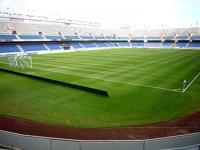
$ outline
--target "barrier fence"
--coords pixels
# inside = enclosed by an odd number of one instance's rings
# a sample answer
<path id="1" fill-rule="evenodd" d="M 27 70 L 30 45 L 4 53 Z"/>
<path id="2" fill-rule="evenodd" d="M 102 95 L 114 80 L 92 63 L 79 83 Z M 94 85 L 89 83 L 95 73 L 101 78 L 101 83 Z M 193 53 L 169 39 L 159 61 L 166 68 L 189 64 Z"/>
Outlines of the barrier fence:
<path id="1" fill-rule="evenodd" d="M 174 136 L 159 138 L 143 140 L 76 140 L 57 138 L 46 137 L 36 136 L 26 135 L 0 130 L 0 144 L 2 144 L 22 149 L 23 150 L 167 150 L 165 149 L 170 150 L 168 149 L 175 150 L 199 150 L 200 140 L 200 132 L 196 133 L 182 135 Z"/>

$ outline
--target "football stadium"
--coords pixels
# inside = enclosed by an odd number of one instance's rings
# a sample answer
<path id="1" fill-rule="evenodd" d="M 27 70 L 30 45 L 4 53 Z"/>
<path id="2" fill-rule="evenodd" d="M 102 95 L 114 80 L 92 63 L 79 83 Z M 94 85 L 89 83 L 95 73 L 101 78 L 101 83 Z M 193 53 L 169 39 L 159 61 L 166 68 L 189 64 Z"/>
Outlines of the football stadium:
<path id="1" fill-rule="evenodd" d="M 57 14 L 53 17 L 46 14 L 39 14 L 37 10 L 33 12 L 27 11 L 21 11 L 8 6 L 6 2 L 2 0 L 0 10 L 0 143 L 0 149 L 21 150 L 120 150 L 158 150 L 162 149 L 179 150 L 200 150 L 200 26 L 197 21 L 194 25 L 183 25 L 179 22 L 175 25 L 169 27 L 158 20 L 161 26 L 157 27 L 152 27 L 145 25 L 138 27 L 123 23 L 119 28 L 103 26 L 95 21 L 72 19 L 63 18 Z M 199 1 L 194 1 L 196 6 L 200 6 Z M 199 11 L 192 15 L 200 16 Z M 174 8 L 180 9 L 175 4 Z M 181 5 L 179 0 L 175 0 Z"/>

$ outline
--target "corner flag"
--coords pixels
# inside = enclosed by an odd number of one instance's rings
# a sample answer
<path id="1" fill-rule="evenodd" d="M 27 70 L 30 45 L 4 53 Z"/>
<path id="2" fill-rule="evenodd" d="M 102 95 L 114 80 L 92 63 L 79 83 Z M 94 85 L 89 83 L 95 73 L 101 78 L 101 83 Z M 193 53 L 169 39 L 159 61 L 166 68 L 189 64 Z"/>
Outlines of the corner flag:
<path id="1" fill-rule="evenodd" d="M 187 81 L 185 80 L 183 81 L 184 85 Z"/>
<path id="2" fill-rule="evenodd" d="M 183 84 L 183 91 L 184 93 L 185 85 L 187 81 L 184 79 Z"/>

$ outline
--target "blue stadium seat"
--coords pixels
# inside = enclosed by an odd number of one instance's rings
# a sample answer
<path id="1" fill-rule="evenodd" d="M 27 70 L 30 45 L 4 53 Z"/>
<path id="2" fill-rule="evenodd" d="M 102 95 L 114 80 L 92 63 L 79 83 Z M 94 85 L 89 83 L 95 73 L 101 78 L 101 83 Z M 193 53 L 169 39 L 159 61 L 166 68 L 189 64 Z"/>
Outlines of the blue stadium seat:
<path id="1" fill-rule="evenodd" d="M 115 47 L 117 43 L 111 42 L 108 42 L 106 43 L 112 47 Z"/>
<path id="2" fill-rule="evenodd" d="M 116 37 L 114 36 L 106 36 L 107 39 L 116 39 Z"/>
<path id="3" fill-rule="evenodd" d="M 181 47 L 179 48 L 183 47 L 187 47 L 186 46 L 188 42 L 177 42 L 176 45 L 176 47 Z"/>
<path id="4" fill-rule="evenodd" d="M 131 42 L 131 45 L 134 47 L 144 47 L 144 42 Z"/>
<path id="5" fill-rule="evenodd" d="M 0 48 L 0 53 L 7 53 L 16 52 L 20 52 L 20 51 L 16 45 L 10 45 L 12 44 L 8 45 L 1 45 Z"/>
<path id="6" fill-rule="evenodd" d="M 96 42 L 94 43 L 100 47 L 109 47 L 109 45 L 105 42 Z"/>
<path id="7" fill-rule="evenodd" d="M 155 39 L 159 40 L 162 38 L 159 36 L 148 36 L 147 39 L 150 40 L 157 40 Z"/>
<path id="8" fill-rule="evenodd" d="M 70 43 L 70 47 L 71 46 L 76 49 L 84 48 L 79 44 L 81 43 Z"/>
<path id="9" fill-rule="evenodd" d="M 86 48 L 93 48 L 97 47 L 94 43 L 90 42 L 82 42 L 84 43 L 80 43 Z"/>
<path id="10" fill-rule="evenodd" d="M 91 36 L 87 36 L 84 35 L 80 36 L 82 38 L 80 39 L 89 40 L 95 39 Z"/>
<path id="11" fill-rule="evenodd" d="M 135 36 L 137 37 L 132 37 L 132 39 L 137 40 L 144 40 L 144 37 L 142 36 Z"/>
<path id="12" fill-rule="evenodd" d="M 61 45 L 62 44 L 56 43 L 50 43 L 46 44 L 49 49 L 54 50 L 62 50 Z"/>
<path id="13" fill-rule="evenodd" d="M 20 44 L 20 46 L 24 49 L 22 50 L 29 51 L 46 51 L 47 49 L 42 45 L 44 44 Z"/>
<path id="14" fill-rule="evenodd" d="M 95 36 L 95 38 L 99 40 L 102 40 L 107 39 L 105 37 L 101 36 Z"/>
<path id="15" fill-rule="evenodd" d="M 174 36 L 163 36 L 163 39 L 168 40 L 173 40 L 174 38 Z"/>
<path id="16" fill-rule="evenodd" d="M 162 45 L 162 43 L 160 42 L 149 42 L 145 43 L 145 46 L 150 47 L 161 47 Z"/>
<path id="17" fill-rule="evenodd" d="M 59 40 L 64 39 L 60 36 L 54 35 L 47 35 L 45 36 L 47 39 L 54 40 Z"/>
<path id="18" fill-rule="evenodd" d="M 66 40 L 75 40 L 80 39 L 78 36 L 64 36 Z"/>
<path id="19" fill-rule="evenodd" d="M 191 40 L 200 40 L 200 35 L 192 35 L 191 38 Z"/>
<path id="20" fill-rule="evenodd" d="M 189 36 L 185 35 L 179 35 L 175 38 L 178 40 L 187 40 Z"/>
<path id="21" fill-rule="evenodd" d="M 128 37 L 117 37 L 120 39 L 124 40 L 128 40 L 130 38 Z"/>
<path id="22" fill-rule="evenodd" d="M 188 47 L 191 47 L 200 48 L 200 42 L 193 42 L 189 43 Z"/>
<path id="23" fill-rule="evenodd" d="M 125 47 L 124 46 L 126 47 L 131 45 L 130 44 L 129 42 L 128 42 L 117 42 L 119 46 Z"/>
<path id="24" fill-rule="evenodd" d="M 171 46 L 175 43 L 171 42 L 163 42 L 162 45 L 164 47 L 173 47 Z"/>
<path id="25" fill-rule="evenodd" d="M 10 40 L 17 39 L 15 35 L 4 34 L 0 34 L 0 40 Z"/>
<path id="26" fill-rule="evenodd" d="M 22 39 L 43 39 L 43 37 L 39 35 L 20 35 L 18 36 Z"/>

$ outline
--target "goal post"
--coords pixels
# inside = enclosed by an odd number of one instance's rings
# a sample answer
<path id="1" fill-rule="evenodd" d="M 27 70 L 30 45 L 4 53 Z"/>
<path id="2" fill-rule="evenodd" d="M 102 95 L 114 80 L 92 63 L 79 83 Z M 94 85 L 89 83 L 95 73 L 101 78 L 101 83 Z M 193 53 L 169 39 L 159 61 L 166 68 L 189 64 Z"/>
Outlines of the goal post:
<path id="1" fill-rule="evenodd" d="M 31 56 L 26 54 L 27 53 L 19 53 L 17 54 L 8 56 L 8 62 L 10 66 L 18 69 L 31 68 L 32 68 L 32 58 Z"/>

